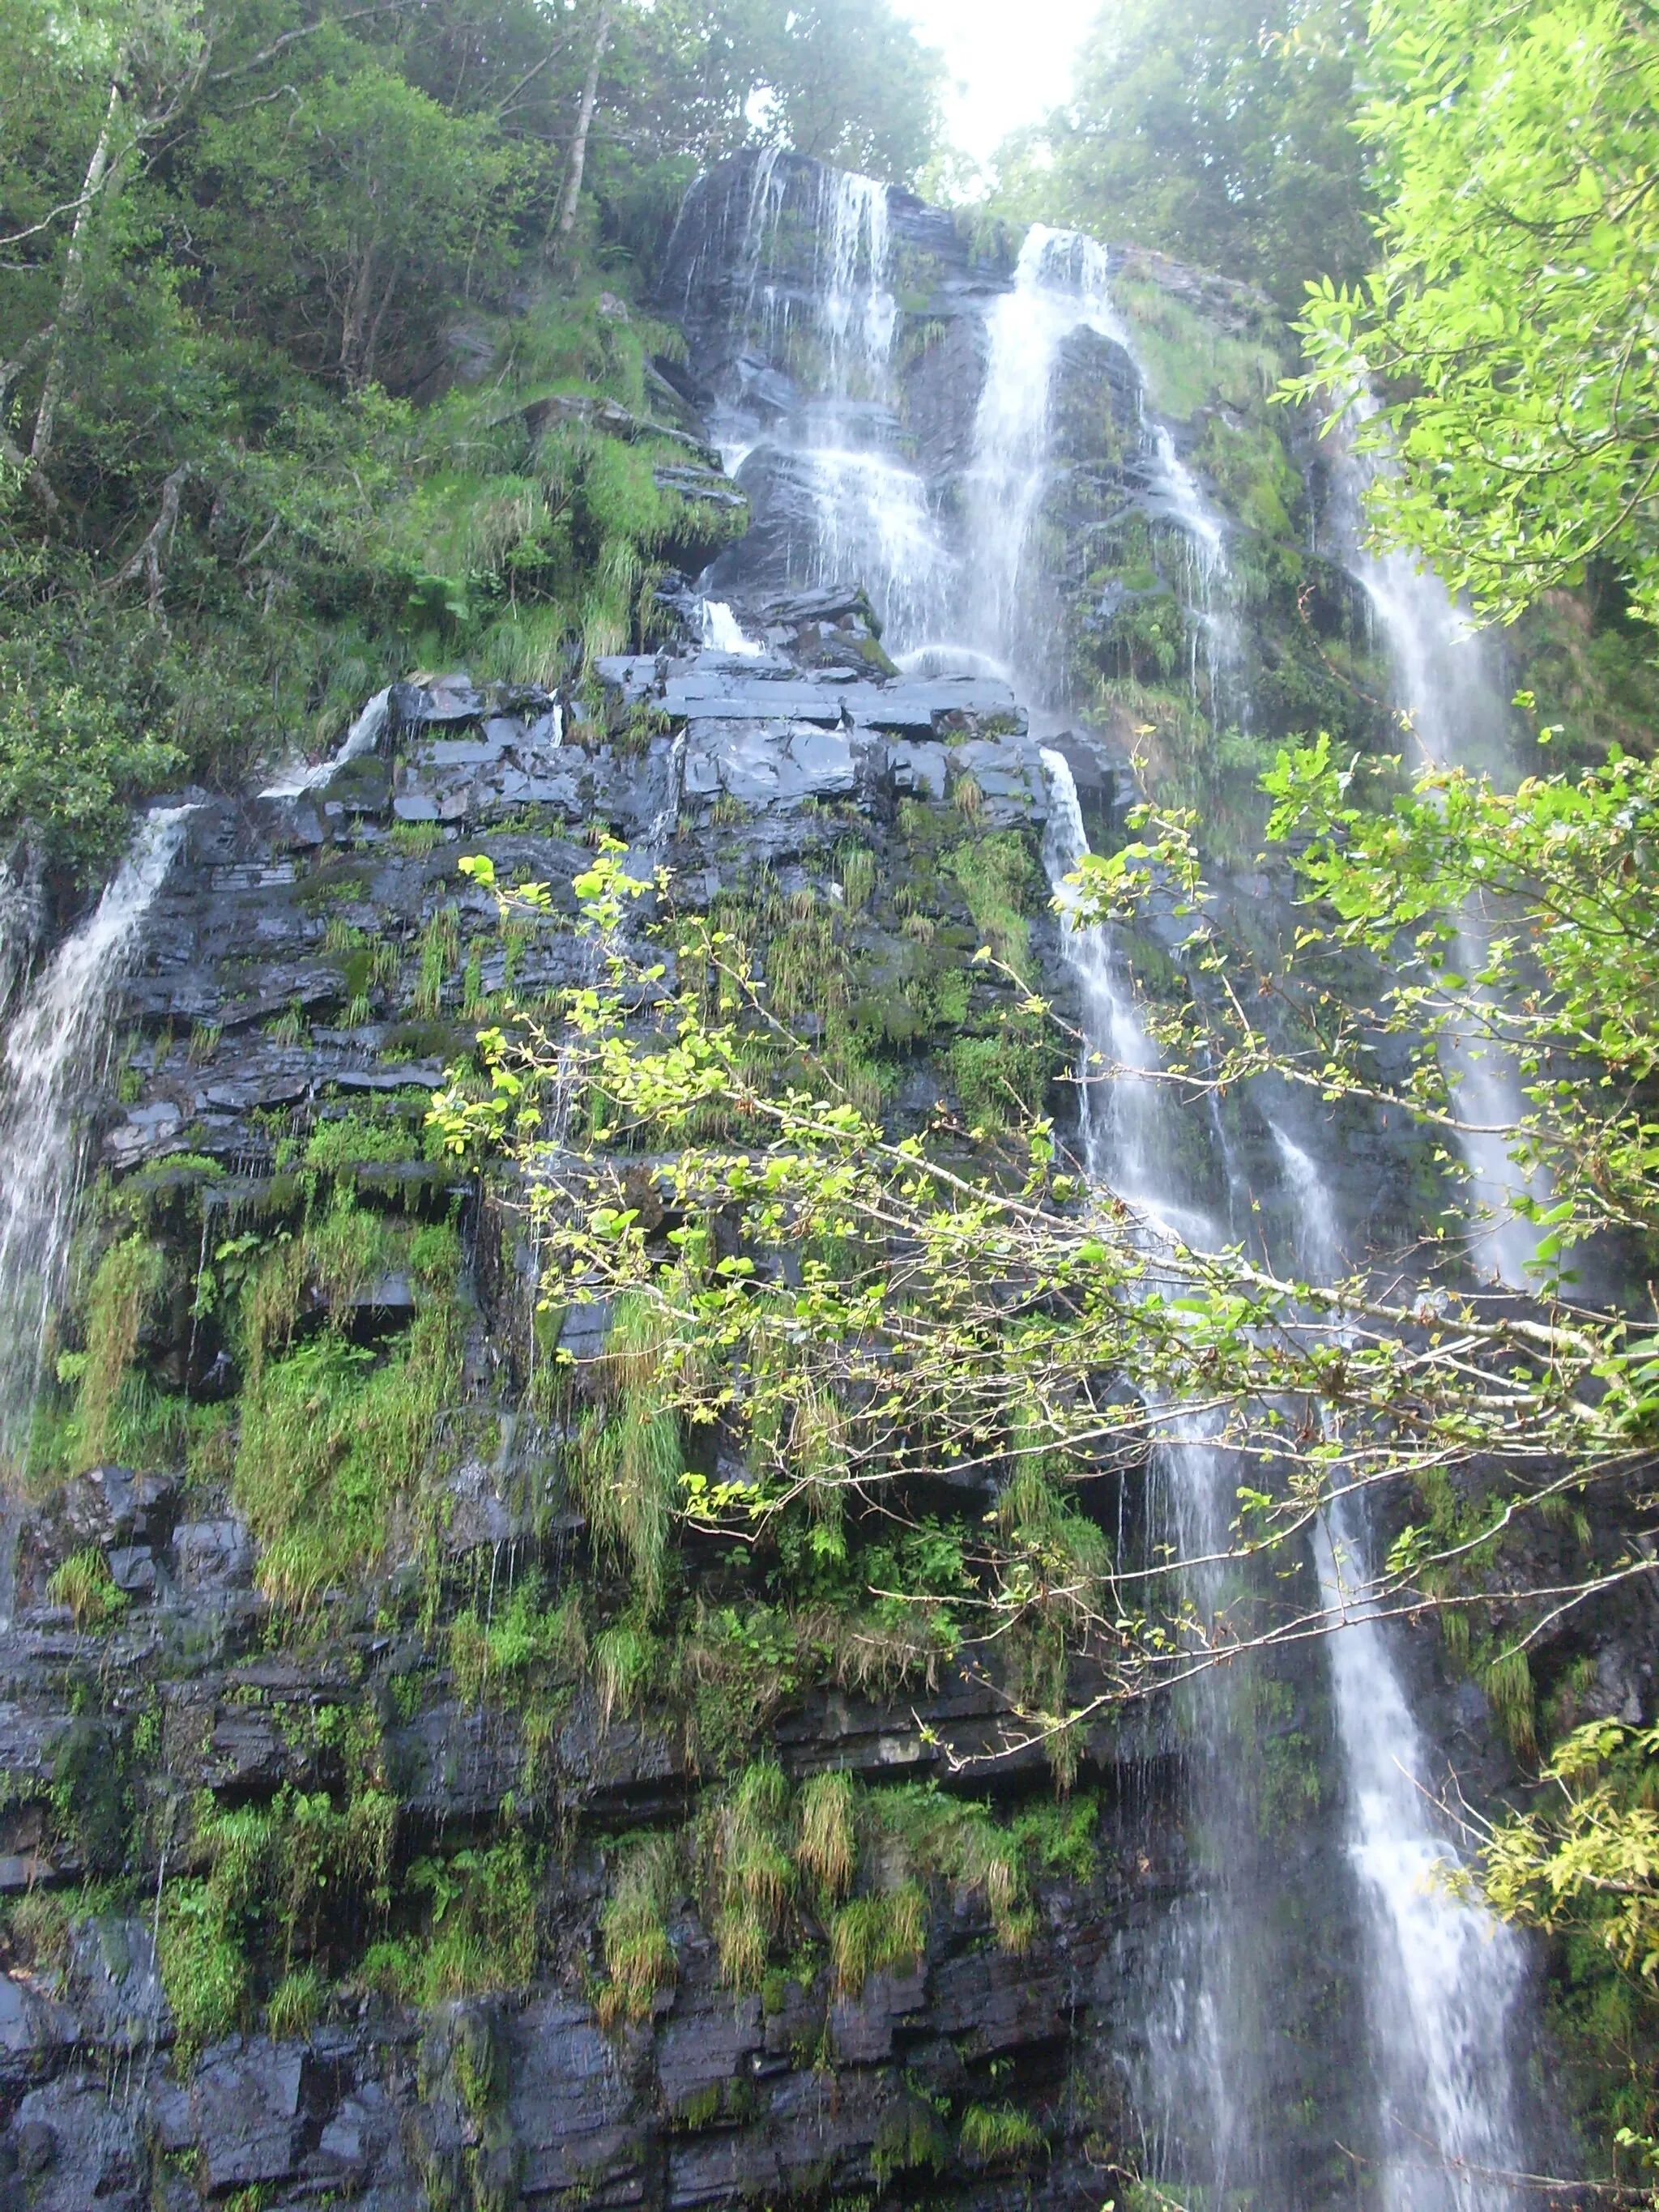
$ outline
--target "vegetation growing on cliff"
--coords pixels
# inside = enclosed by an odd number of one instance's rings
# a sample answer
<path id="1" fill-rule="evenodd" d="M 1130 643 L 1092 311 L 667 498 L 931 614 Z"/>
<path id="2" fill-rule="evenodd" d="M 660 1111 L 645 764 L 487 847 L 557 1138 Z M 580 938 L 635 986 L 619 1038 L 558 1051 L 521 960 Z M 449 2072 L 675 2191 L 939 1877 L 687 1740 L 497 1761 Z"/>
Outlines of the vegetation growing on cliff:
<path id="1" fill-rule="evenodd" d="M 173 781 L 240 778 L 253 759 L 331 745 L 367 695 L 415 665 L 471 659 L 477 673 L 548 682 L 641 635 L 660 564 L 700 565 L 744 516 L 702 454 L 652 356 L 671 368 L 676 337 L 635 304 L 696 165 L 763 135 L 906 179 L 932 150 L 933 62 L 881 0 L 834 0 L 802 10 L 750 0 L 705 6 L 405 4 L 262 8 L 235 0 L 54 9 L 16 0 L 4 17 L 11 93 L 0 132 L 0 209 L 12 258 L 0 326 L 0 835 L 27 830 L 70 878 L 107 863 L 131 799 Z M 596 127 L 572 155 L 586 73 L 597 53 Z"/>

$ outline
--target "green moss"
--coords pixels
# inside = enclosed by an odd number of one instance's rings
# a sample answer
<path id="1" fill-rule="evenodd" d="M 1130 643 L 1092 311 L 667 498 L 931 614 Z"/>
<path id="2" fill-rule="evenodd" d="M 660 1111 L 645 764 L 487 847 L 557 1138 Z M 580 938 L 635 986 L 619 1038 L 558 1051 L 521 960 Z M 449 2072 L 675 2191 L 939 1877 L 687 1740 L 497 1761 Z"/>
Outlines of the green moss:
<path id="1" fill-rule="evenodd" d="M 329 1328 L 282 1358 L 265 1361 L 245 1392 L 234 1486 L 238 1507 L 263 1547 L 258 1574 L 263 1587 L 286 1603 L 303 1606 L 333 1584 L 352 1582 L 379 1559 L 389 1536 L 394 1507 L 415 1491 L 432 1452 L 439 1413 L 452 1399 L 459 1369 L 459 1330 L 448 1301 L 439 1299 L 419 1312 L 404 1340 L 382 1360 Z"/>
<path id="2" fill-rule="evenodd" d="M 323 2002 L 328 1983 L 319 1954 L 347 1955 L 387 1907 L 396 1800 L 359 1771 L 343 1804 L 325 1794 L 283 1790 L 270 1805 L 220 1810 L 210 1802 L 197 1809 L 195 1855 L 208 1864 L 207 1875 L 169 1885 L 162 1894 L 160 1966 L 185 2063 L 201 2048 L 250 2023 L 264 1962 L 275 1962 L 272 2027 Z"/>
<path id="3" fill-rule="evenodd" d="M 176 2063 L 185 2069 L 202 2050 L 251 2023 L 253 1978 L 251 1964 L 210 1884 L 200 1880 L 170 1884 L 165 1892 L 159 1928 L 159 1967 L 175 2031 Z"/>
<path id="4" fill-rule="evenodd" d="M 1229 417 L 1218 412 L 1211 416 L 1193 455 L 1194 466 L 1231 514 L 1237 515 L 1248 528 L 1268 538 L 1293 539 L 1301 533 L 1305 498 L 1302 482 L 1272 422 Z"/>
<path id="5" fill-rule="evenodd" d="M 1132 327 L 1135 352 L 1156 413 L 1174 421 L 1188 422 L 1200 409 L 1221 404 L 1241 414 L 1262 409 L 1277 388 L 1285 367 L 1275 347 L 1259 338 L 1225 335 L 1211 319 L 1201 317 L 1158 284 L 1121 276 L 1113 280 L 1113 298 Z"/>

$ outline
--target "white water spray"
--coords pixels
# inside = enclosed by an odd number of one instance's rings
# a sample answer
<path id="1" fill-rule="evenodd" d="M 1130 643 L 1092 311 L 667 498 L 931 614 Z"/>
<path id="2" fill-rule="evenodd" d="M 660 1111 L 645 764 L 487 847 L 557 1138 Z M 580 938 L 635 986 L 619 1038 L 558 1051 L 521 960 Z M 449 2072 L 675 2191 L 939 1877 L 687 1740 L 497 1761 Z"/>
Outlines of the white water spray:
<path id="1" fill-rule="evenodd" d="M 313 765 L 295 764 L 283 772 L 273 783 L 260 793 L 268 799 L 295 798 L 327 783 L 342 767 L 375 749 L 385 729 L 389 710 L 389 687 L 374 695 L 351 724 L 342 744 L 331 757 Z"/>
<path id="2" fill-rule="evenodd" d="M 891 244 L 888 186 L 861 174 L 824 169 L 820 179 L 817 233 L 820 248 L 817 319 L 829 350 L 829 389 L 843 394 L 849 390 L 849 371 L 855 364 L 862 368 L 866 398 L 884 394 L 896 319 L 896 304 L 890 285 Z"/>
<path id="3" fill-rule="evenodd" d="M 1110 304 L 1105 248 L 1079 234 L 1033 226 L 1022 245 L 1012 289 L 995 299 L 987 316 L 987 367 L 974 424 L 972 456 L 963 486 L 967 543 L 974 549 L 961 629 L 980 648 L 1017 659 L 1021 628 L 1029 617 L 1033 528 L 1049 478 L 1053 384 L 1060 347 L 1080 327 L 1120 340 L 1123 334 Z"/>
<path id="4" fill-rule="evenodd" d="M 1161 1942 L 1146 2014 L 1144 2110 L 1154 2121 L 1149 2147 L 1161 2171 L 1170 2159 L 1218 2204 L 1273 2182 L 1275 2156 L 1266 2061 L 1269 1946 L 1260 1922 L 1249 1865 L 1255 1841 L 1242 1774 L 1221 1748 L 1235 1728 L 1243 1670 L 1200 1668 L 1187 1693 L 1207 1755 L 1194 1763 L 1189 1781 L 1202 1873 L 1197 1888 L 1172 1911 Z M 1159 1266 L 1179 1249 L 1215 1250 L 1223 1241 L 1212 1219 L 1183 1189 L 1173 1166 L 1181 1152 L 1174 1102 L 1157 1078 L 1158 1053 L 1137 1012 L 1127 974 L 1105 927 L 1078 924 L 1076 891 L 1064 881 L 1089 849 L 1073 776 L 1061 752 L 1042 749 L 1053 806 L 1044 860 L 1062 912 L 1064 950 L 1082 1001 L 1081 1126 L 1090 1182 L 1128 1204 L 1143 1224 L 1150 1285 L 1178 1290 L 1178 1279 Z M 1194 1631 L 1219 1651 L 1231 1643 L 1227 1557 L 1237 1473 L 1210 1416 L 1149 1395 L 1159 1437 L 1152 1457 L 1157 1516 L 1194 1613 Z"/>
<path id="5" fill-rule="evenodd" d="M 701 626 L 702 644 L 708 649 L 743 658 L 759 658 L 766 654 L 765 644 L 747 636 L 729 605 L 722 600 L 703 599 Z"/>
<path id="6" fill-rule="evenodd" d="M 0 1158 L 6 1168 L 0 1199 L 0 1443 L 13 1461 L 23 1448 L 52 1322 L 66 1289 L 66 1266 L 82 1170 L 85 1131 L 78 1110 L 88 1085 L 98 1081 L 112 1050 L 111 1018 L 117 994 L 139 947 L 143 924 L 182 842 L 190 807 L 152 811 L 140 829 L 133 848 L 89 918 L 64 943 L 27 992 L 5 1042 L 3 1093 L 0 1093 Z"/>
<path id="7" fill-rule="evenodd" d="M 1378 1618 L 1359 1513 L 1352 1499 L 1340 1494 L 1328 1504 L 1312 1532 L 1346 1790 L 1346 1841 L 1361 1906 L 1366 1961 L 1366 2014 L 1376 2097 L 1384 2212 L 1512 2212 L 1517 2197 L 1505 2177 L 1524 2166 L 1510 2050 L 1512 2013 L 1526 1978 L 1522 1944 L 1483 1907 L 1449 1886 L 1460 1857 L 1437 1815 L 1430 1758 L 1404 1690 L 1389 1627 Z M 1342 1274 L 1342 1242 L 1335 1207 L 1316 1158 L 1269 1114 L 1295 1229 L 1297 1262 L 1315 1279 L 1332 1284 Z"/>
<path id="8" fill-rule="evenodd" d="M 1342 559 L 1372 604 L 1392 665 L 1396 699 L 1428 763 L 1503 777 L 1506 764 L 1506 713 L 1489 641 L 1474 629 L 1437 577 L 1401 550 L 1378 554 L 1364 544 L 1361 510 L 1365 467 L 1350 450 L 1338 447 L 1334 456 L 1333 480 Z M 1550 1185 L 1540 1171 L 1525 1174 L 1509 1157 L 1524 1103 L 1516 1065 L 1498 1036 L 1467 1036 L 1446 1041 L 1443 1055 L 1462 1126 L 1457 1135 L 1481 1218 L 1473 1237 L 1475 1256 L 1504 1286 L 1529 1288 L 1540 1232 L 1514 1207 L 1516 1196 L 1547 1204 Z M 1488 934 L 1486 918 L 1472 901 L 1458 917 L 1454 957 L 1460 975 L 1471 982 L 1486 965 Z"/>

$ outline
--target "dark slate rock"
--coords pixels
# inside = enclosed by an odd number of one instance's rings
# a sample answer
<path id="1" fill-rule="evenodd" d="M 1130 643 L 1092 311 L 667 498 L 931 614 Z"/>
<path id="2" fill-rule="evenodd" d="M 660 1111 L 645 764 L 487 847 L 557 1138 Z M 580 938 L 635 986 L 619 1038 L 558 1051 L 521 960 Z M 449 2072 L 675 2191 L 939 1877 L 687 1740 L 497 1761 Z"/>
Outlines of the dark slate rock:
<path id="1" fill-rule="evenodd" d="M 711 2008 L 669 2020 L 657 2042 L 657 2069 L 663 2097 L 671 2115 L 680 2112 L 698 2093 L 736 2079 L 763 2046 L 760 1999 L 755 1996 L 733 2001 L 721 1993 Z"/>
<path id="2" fill-rule="evenodd" d="M 78 2074 L 29 2092 L 19 2106 L 10 2134 L 30 2212 L 140 2212 L 146 2203 L 145 2160 L 132 2114 L 106 2095 L 102 2083 Z"/>
<path id="3" fill-rule="evenodd" d="M 210 2186 L 216 2191 L 282 2182 L 297 2170 L 301 2131 L 300 2109 L 304 2061 L 303 2046 L 237 2039 L 207 2053 L 198 2065 L 191 2090 L 192 2114 Z"/>
<path id="4" fill-rule="evenodd" d="M 600 2202 L 637 2201 L 636 2179 L 645 2142 L 643 2119 L 611 2044 L 599 2032 L 587 2008 L 551 1994 L 528 2005 L 510 2032 L 516 2066 L 508 2112 L 522 2154 L 521 2187 L 532 2200 L 557 2190 L 595 2188 L 613 2178 L 623 2186 L 619 2198 L 607 2193 Z"/>
<path id="5" fill-rule="evenodd" d="M 173 1535 L 176 1577 L 182 1590 L 196 1595 L 208 1595 L 247 1586 L 256 1561 L 254 1543 L 244 1523 L 229 1518 L 180 1524 Z"/>

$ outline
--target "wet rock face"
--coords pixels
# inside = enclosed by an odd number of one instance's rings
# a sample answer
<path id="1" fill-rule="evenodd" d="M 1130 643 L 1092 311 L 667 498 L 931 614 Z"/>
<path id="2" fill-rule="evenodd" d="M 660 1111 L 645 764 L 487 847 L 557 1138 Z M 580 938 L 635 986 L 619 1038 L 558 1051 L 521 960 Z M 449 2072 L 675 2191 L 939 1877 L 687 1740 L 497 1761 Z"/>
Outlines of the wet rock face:
<path id="1" fill-rule="evenodd" d="M 973 959 L 983 933 L 950 855 L 993 836 L 1030 866 L 1024 913 L 1037 988 L 1074 1013 L 1038 860 L 1050 805 L 1038 747 L 1012 692 L 987 674 L 898 672 L 858 577 L 803 584 L 782 471 L 726 568 L 744 649 L 705 647 L 696 592 L 665 586 L 662 652 L 617 657 L 556 691 L 483 685 L 457 671 L 394 685 L 374 744 L 285 797 L 256 787 L 199 805 L 127 987 L 109 1090 L 95 1102 L 94 1164 L 113 1193 L 105 1243 L 140 1229 L 167 1263 L 135 1346 L 147 1385 L 184 1409 L 148 1455 L 100 1452 L 15 1528 L 16 1600 L 0 1646 L 0 1891 L 12 1899 L 0 1972 L 0 2209 L 198 2211 L 253 2191 L 264 2212 L 335 2200 L 392 2212 L 879 2203 L 1098 2209 L 1143 2138 L 1129 2103 L 1163 1930 L 1194 1879 L 1175 1814 L 1182 1751 L 1167 1714 L 1101 1722 L 1088 1735 L 1085 1835 L 1033 1850 L 1017 1925 L 967 1881 L 930 1879 L 914 1955 L 839 1977 L 810 1944 L 740 1996 L 721 1981 L 717 1928 L 685 1869 L 663 1908 L 674 1974 L 629 2016 L 604 2014 L 607 1900 L 641 1830 L 683 1831 L 721 1765 L 730 1716 L 677 1690 L 625 1706 L 576 1663 L 535 1694 L 490 1680 L 476 1650 L 531 1576 L 583 1592 L 611 1626 L 626 1608 L 560 1472 L 584 1404 L 544 1390 L 554 1347 L 597 1359 L 609 1312 L 536 1313 L 536 1252 L 515 1190 L 428 1153 L 430 1094 L 507 998 L 531 1004 L 591 976 L 573 885 L 608 832 L 642 876 L 665 866 L 674 905 L 747 927 L 829 917 L 856 1034 L 891 1076 L 881 1108 L 892 1134 L 973 1122 L 964 1040 L 993 1041 L 1018 994 Z M 297 1615 L 273 1603 L 272 1552 L 227 1423 L 249 1388 L 235 1301 L 336 1206 L 379 1227 L 360 1266 L 311 1255 L 287 1291 L 285 1356 L 333 1334 L 377 1373 L 404 1354 L 434 1297 L 418 1240 L 448 1237 L 453 1347 L 422 1496 L 388 1519 L 374 1553 Z M 761 1740 L 793 1789 L 825 1772 L 963 1790 L 988 1759 L 1007 1809 L 1053 1806 L 1042 1748 L 1012 1734 L 996 1664 L 940 1665 L 896 1684 L 826 1676 L 774 1698 Z M 890 195 L 896 314 L 919 342 L 903 368 L 903 433 L 941 482 L 960 465 L 983 370 L 981 307 L 1010 275 L 939 212 Z M 1273 1993 L 1284 2032 L 1263 2063 L 1287 2114 L 1317 2087 L 1327 2134 L 1358 2069 L 1337 1832 L 1299 1820 L 1263 1828 L 1254 1862 L 1293 1897 L 1300 1976 Z M 803 404 L 811 360 L 763 355 L 742 325 L 755 163 L 720 170 L 688 201 L 664 289 L 686 319 L 695 393 L 782 417 Z M 1057 408 L 1062 586 L 1081 605 L 1086 551 L 1154 495 L 1132 432 L 1140 390 L 1123 349 L 1091 335 L 1069 348 Z M 1263 1727 L 1262 1755 L 1293 1799 L 1328 1773 L 1328 1717 L 1303 1685 Z M 500 1956 L 533 1919 L 537 1939 L 499 1988 L 411 1987 L 463 1915 Z M 1105 844 L 1135 795 L 1123 757 L 1077 733 L 1058 737 L 1093 838 Z M 821 170 L 776 162 L 788 302 L 810 300 Z M 308 1986 L 274 1924 L 219 1875 L 250 1850 L 258 1890 L 305 1898 L 304 1948 L 331 1967 Z M 549 887 L 546 923 L 509 929 L 459 860 Z M 687 1589 L 714 1613 L 747 1594 L 742 1567 L 688 1544 Z M 233 2018 L 211 2011 L 222 1910 L 256 1972 Z M 297 1462 L 322 1418 L 319 1392 L 283 1402 L 284 1449 Z M 941 1474 L 916 1510 L 984 1513 L 988 1495 Z M 645 1155 L 627 1163 L 626 1199 L 655 1225 L 664 1198 Z M 1061 1056 L 1047 1063 L 1047 1103 L 1064 1130 L 1075 1115 Z M 51 1916 L 92 1875 L 109 1886 L 70 1929 Z M 1640 1687 L 1610 1652 L 1604 1696 L 1621 1711 Z M 389 1806 L 385 1861 L 372 1831 L 326 1824 Z M 300 1809 L 324 1839 L 319 1865 L 295 1856 Z M 325 1540 L 320 1502 L 283 1572 Z M 109 1588 L 65 1574 L 89 1553 L 105 1560 Z M 370 1963 L 393 1928 L 420 1954 Z M 704 428 L 688 416 L 688 469 L 704 469 Z M 279 1807 L 286 1859 L 256 1826 Z M 1339 2201 L 1316 2174 L 1297 2201 Z"/>
<path id="2" fill-rule="evenodd" d="M 270 2208 L 337 2195 L 392 2212 L 434 2205 L 720 2206 L 925 2181 L 983 2203 L 1094 2202 L 1098 2191 L 1060 2092 L 1090 2034 L 1111 1933 L 1146 1881 L 1109 1847 L 1037 1883 L 1023 1949 L 1002 1944 L 980 1893 L 937 1887 L 917 1962 L 835 1995 L 823 1962 L 804 1960 L 744 1998 L 721 1986 L 715 1942 L 684 1891 L 670 1922 L 678 1978 L 641 2021 L 602 2026 L 592 2001 L 617 1831 L 685 1820 L 705 1770 L 678 1711 L 621 1712 L 578 1685 L 548 1731 L 457 1681 L 446 1617 L 422 1624 L 412 1533 L 295 1634 L 261 1587 L 263 1547 L 212 1455 L 182 1468 L 101 1462 L 64 1485 L 19 1532 L 15 1619 L 0 1642 L 0 1887 L 66 1899 L 87 1873 L 130 1871 L 136 1905 L 78 1923 L 61 1947 L 25 1913 L 0 1982 L 0 2205 L 193 2208 L 255 2190 Z M 1002 985 L 969 979 L 977 929 L 951 878 L 932 878 L 944 945 L 903 933 L 890 895 L 917 866 L 912 837 L 1015 836 L 1033 860 L 1030 927 L 1048 987 L 1066 988 L 1034 869 L 1049 803 L 1039 755 L 1008 689 L 981 678 L 897 676 L 862 592 L 845 586 L 750 607 L 750 651 L 672 648 L 603 663 L 586 692 L 502 691 L 456 674 L 394 686 L 377 745 L 290 797 L 245 794 L 203 804 L 156 908 L 123 1013 L 135 1042 L 100 1110 L 98 1158 L 180 1279 L 230 1269 L 238 1237 L 283 1236 L 336 1129 L 365 1147 L 337 1186 L 388 1218 L 458 1222 L 475 1259 L 462 1281 L 461 1422 L 480 1420 L 480 1447 L 455 1448 L 436 1535 L 443 1573 L 477 1591 L 580 1556 L 583 1528 L 560 1492 L 544 1429 L 517 1412 L 535 1361 L 519 1226 L 495 1194 L 422 1153 L 423 1103 L 507 978 L 526 996 L 584 974 L 570 889 L 602 824 L 641 866 L 665 863 L 684 904 L 708 907 L 763 877 L 784 896 L 842 900 L 849 840 L 872 857 L 852 957 L 873 1026 L 905 1040 L 915 1069 L 891 1102 L 894 1127 L 916 1126 L 950 1096 L 949 1030 L 928 1036 L 921 954 L 994 1016 Z M 562 1841 L 539 1860 L 533 1904 L 547 1935 L 527 1985 L 490 1998 L 405 2004 L 370 1990 L 310 2024 L 184 2043 L 156 1960 L 179 1926 L 172 1901 L 185 1820 L 346 1798 L 353 1727 L 396 1803 L 398 1881 L 426 1854 L 490 1848 L 523 1823 Z M 1011 1744 L 995 1675 L 946 1666 L 892 1694 L 818 1687 L 785 1705 L 770 1740 L 793 1781 L 833 1767 L 878 1782 L 922 1778 Z M 169 1292 L 143 1322 L 143 1365 L 210 1411 L 243 1383 L 222 1306 Z M 296 1331 L 329 1319 L 370 1353 L 398 1344 L 422 1307 L 408 1264 L 300 1291 Z M 959 2148 L 939 2110 L 1014 2100 L 1044 2116 L 1053 2139 L 988 2167 Z M 468 853 L 550 886 L 550 921 L 517 945 L 455 864 Z M 76 1613 L 55 1573 L 89 1551 L 106 1559 L 114 1594 L 100 1622 Z M 1136 1729 L 1096 1737 L 1097 1771 L 1153 1771 L 1168 1748 Z M 1050 1796 L 1042 1749 L 1027 1744 L 998 1766 L 1003 1788 Z"/>

